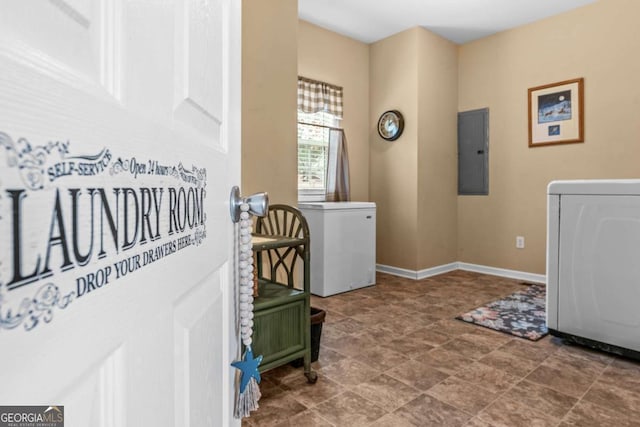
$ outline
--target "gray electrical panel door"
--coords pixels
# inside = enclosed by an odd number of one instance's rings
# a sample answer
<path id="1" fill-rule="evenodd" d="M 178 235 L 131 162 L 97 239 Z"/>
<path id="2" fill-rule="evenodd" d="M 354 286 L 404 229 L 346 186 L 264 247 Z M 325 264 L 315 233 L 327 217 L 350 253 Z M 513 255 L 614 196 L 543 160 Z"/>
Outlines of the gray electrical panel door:
<path id="1" fill-rule="evenodd" d="M 488 159 L 489 137 L 489 108 L 481 109 L 463 112 L 458 113 L 458 195 L 488 195 Z"/>

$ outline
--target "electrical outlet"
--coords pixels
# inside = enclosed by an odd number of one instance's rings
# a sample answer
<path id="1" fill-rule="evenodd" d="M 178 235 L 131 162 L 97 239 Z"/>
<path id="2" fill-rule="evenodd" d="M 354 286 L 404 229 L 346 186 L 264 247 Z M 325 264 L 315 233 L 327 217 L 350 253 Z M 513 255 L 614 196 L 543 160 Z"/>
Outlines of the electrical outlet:
<path id="1" fill-rule="evenodd" d="M 516 236 L 516 248 L 521 249 L 525 248 L 525 238 L 522 236 Z"/>

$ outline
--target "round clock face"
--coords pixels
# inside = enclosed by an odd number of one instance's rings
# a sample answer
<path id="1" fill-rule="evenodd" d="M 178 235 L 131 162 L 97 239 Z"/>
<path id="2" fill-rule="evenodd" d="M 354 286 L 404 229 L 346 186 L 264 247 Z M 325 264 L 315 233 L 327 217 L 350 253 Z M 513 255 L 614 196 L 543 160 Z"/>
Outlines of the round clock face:
<path id="1" fill-rule="evenodd" d="M 382 114 L 378 122 L 378 132 L 380 136 L 384 139 L 388 141 L 393 141 L 400 137 L 402 133 L 404 126 L 404 122 L 402 114 L 396 110 L 390 110 Z"/>

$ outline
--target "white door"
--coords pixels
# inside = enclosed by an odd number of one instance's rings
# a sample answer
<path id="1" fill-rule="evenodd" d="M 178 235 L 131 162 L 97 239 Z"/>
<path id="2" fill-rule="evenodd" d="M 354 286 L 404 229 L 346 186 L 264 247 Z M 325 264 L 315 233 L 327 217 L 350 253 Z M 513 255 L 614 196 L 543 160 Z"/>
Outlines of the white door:
<path id="1" fill-rule="evenodd" d="M 52 0 L 46 1 L 2 0 L 0 14 L 0 405 L 64 405 L 65 426 L 209 426 L 234 424 L 232 390 L 234 371 L 229 365 L 237 350 L 233 310 L 233 228 L 227 206 L 231 185 L 239 183 L 240 1 L 231 0 Z"/>

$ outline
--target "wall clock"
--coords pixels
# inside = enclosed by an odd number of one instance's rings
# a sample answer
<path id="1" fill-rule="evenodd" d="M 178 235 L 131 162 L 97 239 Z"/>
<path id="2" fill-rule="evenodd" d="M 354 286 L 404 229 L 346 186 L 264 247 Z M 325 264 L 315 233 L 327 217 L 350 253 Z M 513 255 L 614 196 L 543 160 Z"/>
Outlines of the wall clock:
<path id="1" fill-rule="evenodd" d="M 400 137 L 404 128 L 404 120 L 402 114 L 396 110 L 389 110 L 382 114 L 378 122 L 378 134 L 384 139 L 388 141 L 394 141 Z"/>

